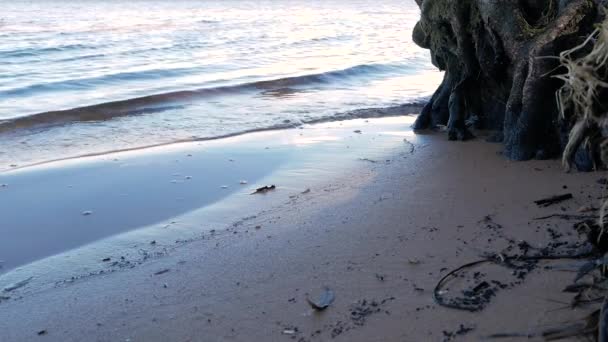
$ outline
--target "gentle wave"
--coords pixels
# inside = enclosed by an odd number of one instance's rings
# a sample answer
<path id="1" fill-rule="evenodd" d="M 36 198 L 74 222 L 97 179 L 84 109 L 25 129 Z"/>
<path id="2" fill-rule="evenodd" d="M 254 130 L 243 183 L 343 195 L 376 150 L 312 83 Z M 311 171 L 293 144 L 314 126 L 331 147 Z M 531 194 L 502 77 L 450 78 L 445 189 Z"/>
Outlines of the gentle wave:
<path id="1" fill-rule="evenodd" d="M 265 127 L 252 128 L 226 134 L 201 137 L 194 137 L 186 139 L 180 139 L 172 141 L 133 147 L 123 148 L 83 154 L 60 158 L 47 160 L 3 169 L 0 168 L 0 172 L 17 170 L 50 163 L 89 157 L 100 156 L 116 153 L 141 150 L 158 147 L 183 143 L 207 141 L 223 139 L 252 133 L 294 128 L 307 124 L 316 124 L 320 123 L 358 119 L 366 119 L 396 116 L 410 115 L 419 113 L 428 101 L 428 98 L 422 98 L 416 101 L 399 105 L 386 107 L 364 108 L 338 113 L 322 117 L 302 121 L 298 123 L 286 122 Z"/>
<path id="2" fill-rule="evenodd" d="M 95 46 L 82 44 L 71 44 L 65 45 L 52 47 L 40 48 L 29 48 L 14 50 L 10 50 L 0 51 L 0 54 L 5 58 L 30 57 L 34 56 L 38 56 L 51 53 L 82 50 L 93 49 L 95 48 Z"/>
<path id="3" fill-rule="evenodd" d="M 402 73 L 406 66 L 395 64 L 363 64 L 341 70 L 337 70 L 321 73 L 282 78 L 223 86 L 157 94 L 69 109 L 44 112 L 0 121 L 0 132 L 12 131 L 16 129 L 39 128 L 49 127 L 73 122 L 94 121 L 101 121 L 123 116 L 137 115 L 179 108 L 185 100 L 200 99 L 213 96 L 235 94 L 254 91 L 262 91 L 263 95 L 273 91 L 283 91 L 292 87 L 297 87 L 336 83 L 370 75 L 376 77 L 381 74 L 392 73 Z M 87 82 L 103 82 L 113 79 L 123 80 L 137 78 L 157 78 L 162 74 L 181 73 L 185 70 L 159 70 L 136 73 L 120 73 L 104 76 L 105 79 L 96 78 Z M 70 88 L 84 86 L 87 81 L 77 80 L 34 85 L 27 87 L 29 91 L 40 88 Z M 15 89 L 2 92 L 0 94 L 14 94 L 27 91 L 26 89 Z"/>
<path id="4" fill-rule="evenodd" d="M 94 77 L 73 79 L 28 85 L 27 86 L 0 91 L 0 96 L 10 96 L 29 95 L 34 92 L 45 91 L 59 91 L 63 89 L 81 89 L 96 85 L 133 80 L 155 80 L 189 74 L 189 73 L 200 72 L 200 68 L 196 67 L 192 68 L 156 69 L 130 72 L 121 72 Z"/>

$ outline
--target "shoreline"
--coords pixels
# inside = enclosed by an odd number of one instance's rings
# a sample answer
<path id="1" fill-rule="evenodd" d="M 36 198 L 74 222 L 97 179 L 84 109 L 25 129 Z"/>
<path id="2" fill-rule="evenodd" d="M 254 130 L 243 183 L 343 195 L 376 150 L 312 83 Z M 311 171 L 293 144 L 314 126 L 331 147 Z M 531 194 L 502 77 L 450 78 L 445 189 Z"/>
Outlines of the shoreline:
<path id="1" fill-rule="evenodd" d="M 604 191 L 595 183 L 600 174 L 564 174 L 558 161 L 511 162 L 496 154 L 501 146 L 478 140 L 456 144 L 437 134 L 415 135 L 408 129 L 412 117 L 320 124 L 316 129 L 290 130 L 233 138 L 233 144 L 242 150 L 244 140 L 258 136 L 256 155 L 262 151 L 285 150 L 295 142 L 280 139 L 281 134 L 305 134 L 299 147 L 307 150 L 279 162 L 258 179 L 260 185 L 276 182 L 277 191 L 261 198 L 239 191 L 208 206 L 208 210 L 184 212 L 177 221 L 185 226 L 168 233 L 163 227 L 141 229 L 102 241 L 133 251 L 123 260 L 117 250 L 101 248 L 98 242 L 0 275 L 1 288 L 19 287 L 1 294 L 11 298 L 0 300 L 0 339 L 29 341 L 41 339 L 71 341 L 93 336 L 100 340 L 291 340 L 313 341 L 331 339 L 348 341 L 477 339 L 495 333 L 532 333 L 542 326 L 582 317 L 585 310 L 561 309 L 571 296 L 560 291 L 571 282 L 574 273 L 564 272 L 573 262 L 547 262 L 531 270 L 520 283 L 500 267 L 481 267 L 484 278 L 514 285 L 496 292 L 481 312 L 470 313 L 438 307 L 432 300 L 432 287 L 450 269 L 479 258 L 480 254 L 500 251 L 510 246 L 509 240 L 523 241 L 539 249 L 554 239 L 555 233 L 571 244 L 579 240 L 569 222 L 557 219 L 535 222 L 532 218 L 557 213 L 576 214 L 582 206 L 596 205 Z M 155 168 L 136 158 L 150 157 L 158 161 L 169 155 L 188 156 L 182 146 L 160 152 L 128 153 L 117 161 L 97 157 L 88 168 L 109 165 L 118 169 L 138 164 L 149 171 Z M 327 286 L 336 294 L 336 301 L 322 313 L 313 312 L 305 301 Z M 532 201 L 563 192 L 571 192 L 575 198 L 555 207 L 539 208 Z M 227 158 L 225 141 L 211 143 Z M 181 242 L 173 242 L 176 236 L 186 236 L 196 226 L 199 230 Z M 71 266 L 77 273 L 64 272 L 63 266 Z M 280 146 L 265 150 L 270 140 Z M 60 172 L 69 164 L 45 172 Z M 89 219 L 101 213 L 95 210 Z M 93 310 L 92 316 L 81 314 Z"/>
<path id="2" fill-rule="evenodd" d="M 71 159 L 4 172 L 0 176 L 3 200 L 12 202 L 11 208 L 0 209 L 0 215 L 13 224 L 1 230 L 1 234 L 14 237 L 0 244 L 0 260 L 5 260 L 0 274 L 22 264 L 16 260 L 34 261 L 22 253 L 35 249 L 39 258 L 58 253 L 103 239 L 115 240 L 95 249 L 112 250 L 112 243 L 121 246 L 127 243 L 119 235 L 133 235 L 127 240 L 141 246 L 153 240 L 161 244 L 161 239 L 188 239 L 212 229 L 210 223 L 204 228 L 193 228 L 196 233 L 188 232 L 188 227 L 196 227 L 199 221 L 213 221 L 215 225 L 225 224 L 244 216 L 242 207 L 250 207 L 253 216 L 255 211 L 292 195 L 295 191 L 326 182 L 317 178 L 337 178 L 340 172 L 348 172 L 359 163 L 371 163 L 373 159 L 403 146 L 404 140 L 414 116 L 365 120 L 361 119 L 306 125 L 296 129 L 266 131 L 202 142 L 189 142 L 83 158 Z M 279 188 L 261 201 L 248 196 L 253 190 L 271 183 Z M 165 233 L 166 226 L 175 226 L 174 222 L 180 222 L 181 232 Z M 30 200 L 30 193 L 37 193 L 35 203 Z M 149 241 L 143 241 L 138 235 L 149 235 Z M 337 156 L 335 150 L 343 150 L 346 154 Z M 382 132 L 388 130 L 403 131 L 390 133 Z M 297 178 L 290 177 L 295 173 L 299 173 Z"/>
<path id="3" fill-rule="evenodd" d="M 18 162 L 7 162 L 5 166 L 0 168 L 0 173 L 43 165 L 66 161 L 133 151 L 140 151 L 168 146 L 200 142 L 220 140 L 262 132 L 267 132 L 298 128 L 317 124 L 339 122 L 360 119 L 371 119 L 396 117 L 418 113 L 425 105 L 427 98 L 423 97 L 418 100 L 398 105 L 383 107 L 377 107 L 363 108 L 337 113 L 331 116 L 306 120 L 297 123 L 287 122 L 282 124 L 278 124 L 268 127 L 254 128 L 241 131 L 214 136 L 206 137 L 198 137 L 194 136 L 190 138 L 174 140 L 152 144 L 115 149 L 111 149 L 97 152 L 84 153 L 55 159 L 45 160 L 21 164 Z M 50 129 L 63 125 L 68 124 L 68 122 L 61 122 L 49 125 L 35 125 L 26 129 L 34 128 L 37 129 L 45 128 Z M 0 120 L 0 131 L 2 126 L 14 124 L 12 120 Z M 29 120 L 33 117 L 23 117 L 15 120 Z"/>

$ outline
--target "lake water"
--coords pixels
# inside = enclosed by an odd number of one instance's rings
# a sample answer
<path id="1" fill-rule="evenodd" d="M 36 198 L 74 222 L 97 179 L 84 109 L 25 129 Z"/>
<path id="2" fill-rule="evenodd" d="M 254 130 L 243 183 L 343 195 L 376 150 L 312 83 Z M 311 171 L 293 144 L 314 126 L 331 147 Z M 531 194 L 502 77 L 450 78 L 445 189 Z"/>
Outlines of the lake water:
<path id="1" fill-rule="evenodd" d="M 428 52 L 415 46 L 411 40 L 411 33 L 420 12 L 413 0 L 311 0 L 232 0 L 226 1 L 92 0 L 88 1 L 32 0 L 4 2 L 0 19 L 0 169 L 70 157 L 189 140 L 216 138 L 255 130 L 296 126 L 303 123 L 352 117 L 399 114 L 399 105 L 424 100 L 440 82 L 441 74 L 432 67 Z"/>

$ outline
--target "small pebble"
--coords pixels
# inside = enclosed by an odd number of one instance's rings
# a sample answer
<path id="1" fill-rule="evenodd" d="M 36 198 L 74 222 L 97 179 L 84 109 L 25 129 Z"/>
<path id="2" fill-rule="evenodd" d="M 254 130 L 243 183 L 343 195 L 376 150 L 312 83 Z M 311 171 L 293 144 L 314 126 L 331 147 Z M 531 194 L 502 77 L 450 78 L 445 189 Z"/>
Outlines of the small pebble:
<path id="1" fill-rule="evenodd" d="M 87 216 L 92 215 L 93 212 L 91 211 L 83 211 L 82 214 L 83 216 Z"/>
<path id="2" fill-rule="evenodd" d="M 228 189 L 228 186 L 224 185 L 220 187 L 223 189 Z"/>
<path id="3" fill-rule="evenodd" d="M 245 180 L 241 180 L 240 183 L 241 184 L 243 185 L 249 183 Z"/>

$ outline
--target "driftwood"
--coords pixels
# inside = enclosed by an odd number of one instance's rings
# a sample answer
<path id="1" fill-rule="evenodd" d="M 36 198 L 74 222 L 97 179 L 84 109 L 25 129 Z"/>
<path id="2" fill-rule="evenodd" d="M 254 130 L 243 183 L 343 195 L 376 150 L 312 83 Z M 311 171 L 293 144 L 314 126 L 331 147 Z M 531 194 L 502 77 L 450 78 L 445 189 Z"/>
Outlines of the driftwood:
<path id="1" fill-rule="evenodd" d="M 533 202 L 536 204 L 541 207 L 545 207 L 562 202 L 566 200 L 571 199 L 573 198 L 573 194 L 569 193 L 567 194 L 558 195 L 543 199 L 535 201 Z"/>
<path id="2" fill-rule="evenodd" d="M 264 186 L 256 189 L 252 194 L 261 194 L 266 193 L 269 191 L 275 190 L 276 188 L 275 184 L 270 186 Z"/>

